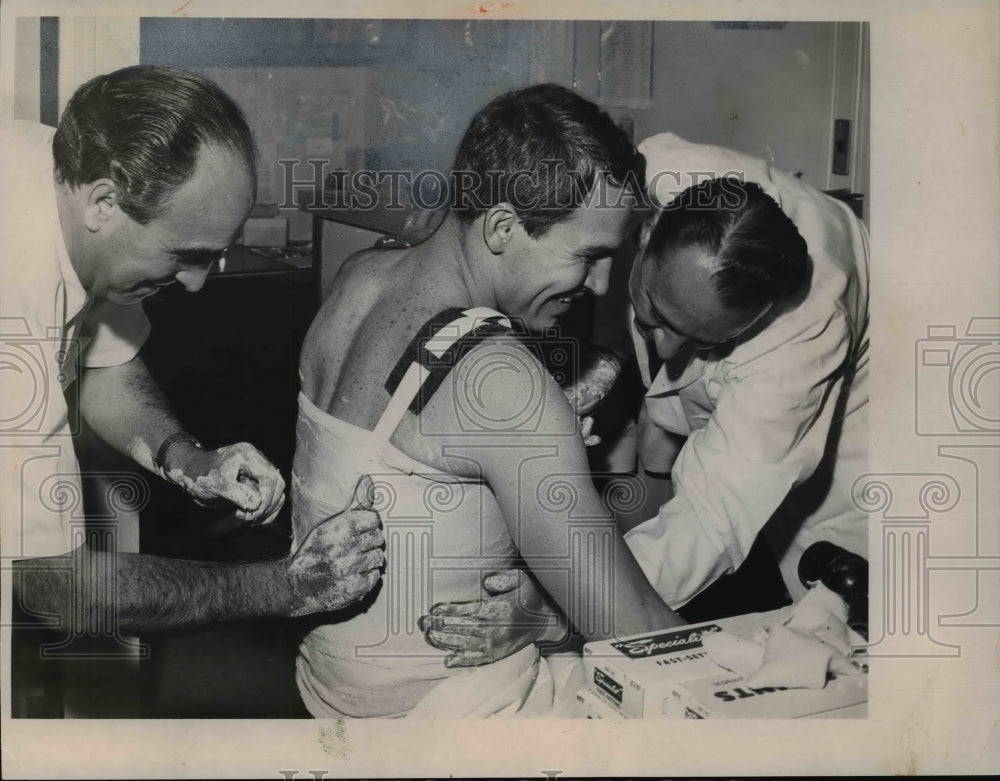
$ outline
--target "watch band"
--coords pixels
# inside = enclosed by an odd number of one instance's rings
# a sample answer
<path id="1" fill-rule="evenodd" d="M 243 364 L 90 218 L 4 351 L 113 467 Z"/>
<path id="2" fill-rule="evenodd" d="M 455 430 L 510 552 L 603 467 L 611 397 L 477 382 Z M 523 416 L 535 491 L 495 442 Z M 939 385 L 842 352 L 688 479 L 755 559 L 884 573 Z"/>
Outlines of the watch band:
<path id="1" fill-rule="evenodd" d="M 199 449 L 203 449 L 202 444 L 193 436 L 183 431 L 179 431 L 167 436 L 160 445 L 156 453 L 154 463 L 157 468 L 165 473 L 165 468 L 164 461 L 170 449 L 176 445 L 183 442 L 189 442 Z"/>

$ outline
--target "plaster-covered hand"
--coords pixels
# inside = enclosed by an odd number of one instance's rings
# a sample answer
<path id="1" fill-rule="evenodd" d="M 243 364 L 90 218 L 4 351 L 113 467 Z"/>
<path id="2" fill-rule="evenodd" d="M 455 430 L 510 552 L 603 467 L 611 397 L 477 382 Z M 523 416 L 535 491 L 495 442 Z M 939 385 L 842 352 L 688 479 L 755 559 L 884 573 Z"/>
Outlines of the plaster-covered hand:
<path id="1" fill-rule="evenodd" d="M 483 665 L 500 660 L 537 641 L 559 639 L 566 631 L 559 618 L 548 606 L 541 590 L 524 571 L 513 569 L 490 574 L 485 577 L 482 586 L 489 596 L 485 599 L 462 602 L 438 603 L 432 606 L 428 614 L 421 617 L 418 624 L 428 643 L 434 647 L 452 652 L 445 660 L 445 666 L 451 668 Z"/>
<path id="2" fill-rule="evenodd" d="M 626 362 L 613 351 L 602 348 L 593 348 L 588 353 L 578 378 L 563 389 L 574 411 L 582 418 L 591 414 L 602 402 L 616 382 Z"/>
<path id="3" fill-rule="evenodd" d="M 582 435 L 586 446 L 592 446 L 600 443 L 600 437 L 592 434 L 593 418 L 589 416 L 601 403 L 614 385 L 624 366 L 624 361 L 613 351 L 601 348 L 594 348 L 589 353 L 576 381 L 564 387 L 564 391 L 572 407 L 580 418 Z"/>
<path id="4" fill-rule="evenodd" d="M 302 616 L 317 612 L 338 610 L 364 597 L 380 580 L 385 562 L 384 546 L 385 540 L 378 513 L 373 509 L 373 486 L 370 476 L 363 475 L 356 486 L 353 500 L 349 507 L 325 520 L 311 530 L 296 552 L 289 558 L 288 571 L 292 595 L 292 616 Z"/>
<path id="5" fill-rule="evenodd" d="M 585 446 L 590 447 L 598 444 L 602 441 L 600 436 L 592 433 L 594 423 L 594 419 L 589 416 L 580 418 L 581 435 Z"/>
<path id="6" fill-rule="evenodd" d="M 232 503 L 238 508 L 235 515 L 242 520 L 255 524 L 267 524 L 275 519 L 285 502 L 285 482 L 276 466 L 251 444 L 244 442 L 226 446 L 213 450 L 204 450 L 189 443 L 182 443 L 169 450 L 163 466 L 164 476 L 187 492 L 199 503 L 212 504 L 221 499 Z"/>

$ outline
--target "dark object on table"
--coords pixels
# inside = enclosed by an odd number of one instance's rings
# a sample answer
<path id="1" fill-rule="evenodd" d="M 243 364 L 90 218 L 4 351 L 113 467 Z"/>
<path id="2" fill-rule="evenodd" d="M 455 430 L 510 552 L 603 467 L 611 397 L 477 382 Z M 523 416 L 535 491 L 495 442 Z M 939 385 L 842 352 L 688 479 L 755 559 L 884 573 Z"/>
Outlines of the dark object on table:
<path id="1" fill-rule="evenodd" d="M 827 541 L 820 541 L 807 548 L 799 561 L 798 572 L 800 581 L 807 586 L 818 581 L 843 598 L 848 605 L 848 625 L 866 639 L 868 634 L 868 560 Z"/>

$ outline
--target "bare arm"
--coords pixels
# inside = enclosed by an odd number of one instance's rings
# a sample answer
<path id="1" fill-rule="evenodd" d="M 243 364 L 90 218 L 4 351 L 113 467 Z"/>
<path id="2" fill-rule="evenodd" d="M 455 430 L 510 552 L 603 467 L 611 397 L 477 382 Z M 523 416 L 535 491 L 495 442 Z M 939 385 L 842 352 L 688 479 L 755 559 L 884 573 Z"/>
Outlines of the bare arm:
<path id="1" fill-rule="evenodd" d="M 652 630 L 684 623 L 652 589 L 616 528 L 615 522 L 594 489 L 576 418 L 561 390 L 536 360 L 511 361 L 511 345 L 487 344 L 470 353 L 456 368 L 450 403 L 466 421 L 483 421 L 483 427 L 471 444 L 459 439 L 448 449 L 457 471 L 475 463 L 493 489 L 517 548 L 537 579 L 587 640 Z M 492 355 L 496 359 L 498 382 L 477 382 L 485 373 Z"/>
<path id="2" fill-rule="evenodd" d="M 222 621 L 269 617 L 288 617 L 339 609 L 363 597 L 379 580 L 384 559 L 384 539 L 377 514 L 370 509 L 369 491 L 361 483 L 355 497 L 363 506 L 338 513 L 314 528 L 294 554 L 279 560 L 248 563 L 201 562 L 137 554 L 96 551 L 84 545 L 63 556 L 26 559 L 14 561 L 14 601 L 24 612 L 59 616 L 62 625 L 117 627 L 122 634 L 191 628 Z"/>
<path id="3" fill-rule="evenodd" d="M 647 472 L 656 475 L 668 476 L 679 453 L 684 443 L 684 438 L 664 430 L 650 420 L 646 403 L 644 402 L 639 413 L 638 426 L 638 438 L 637 445 L 639 466 Z"/>
<path id="4" fill-rule="evenodd" d="M 150 471 L 162 473 L 154 461 L 162 443 L 174 434 L 175 443 L 165 451 L 162 476 L 181 487 L 197 501 L 207 502 L 220 498 L 236 504 L 238 517 L 248 521 L 265 523 L 274 519 L 284 503 L 285 483 L 276 467 L 249 443 L 239 443 L 212 450 L 205 450 L 195 444 L 196 437 L 180 438 L 185 432 L 139 354 L 131 360 L 118 366 L 85 369 L 81 381 L 81 409 L 90 426 L 116 450 L 131 457 Z"/>
<path id="5" fill-rule="evenodd" d="M 117 366 L 85 369 L 81 378 L 80 397 L 81 410 L 89 425 L 109 444 L 120 453 L 130 456 L 150 471 L 156 471 L 153 460 L 160 443 L 170 435 L 183 430 L 163 394 L 153 379 L 140 355 L 136 355 L 132 360 Z"/>
<path id="6" fill-rule="evenodd" d="M 92 550 L 84 545 L 65 556 L 27 559 L 14 562 L 14 600 L 25 612 L 58 616 L 61 626 L 80 624 L 80 628 L 98 626 L 116 626 L 123 635 L 197 627 L 218 621 L 291 615 L 293 602 L 287 560 L 245 564 L 190 561 L 137 554 L 112 553 Z"/>

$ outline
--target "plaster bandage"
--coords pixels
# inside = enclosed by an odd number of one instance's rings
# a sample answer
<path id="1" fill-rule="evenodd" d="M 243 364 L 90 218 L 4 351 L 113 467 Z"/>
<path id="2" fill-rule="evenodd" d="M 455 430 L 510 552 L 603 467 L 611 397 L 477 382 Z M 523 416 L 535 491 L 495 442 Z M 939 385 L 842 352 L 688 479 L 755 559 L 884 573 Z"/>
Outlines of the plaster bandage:
<path id="1" fill-rule="evenodd" d="M 583 368 L 577 381 L 565 388 L 564 391 L 577 415 L 582 416 L 588 415 L 600 405 L 615 383 L 623 367 L 623 361 L 612 352 L 600 350 Z"/>

